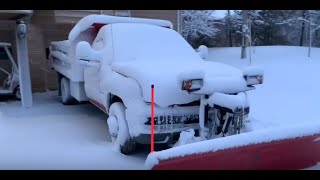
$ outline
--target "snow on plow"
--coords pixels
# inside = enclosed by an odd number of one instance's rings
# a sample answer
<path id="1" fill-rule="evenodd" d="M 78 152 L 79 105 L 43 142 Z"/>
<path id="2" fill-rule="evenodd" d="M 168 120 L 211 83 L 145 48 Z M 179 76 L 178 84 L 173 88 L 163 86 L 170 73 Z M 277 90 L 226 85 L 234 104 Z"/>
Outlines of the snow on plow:
<path id="1" fill-rule="evenodd" d="M 232 170 L 247 170 L 252 169 L 261 170 L 270 169 L 274 170 L 302 169 L 312 166 L 320 162 L 320 123 L 316 124 L 310 124 L 301 126 L 297 125 L 289 127 L 268 129 L 250 132 L 221 138 L 203 141 L 180 146 L 165 150 L 149 154 L 145 164 L 146 168 L 156 170 Z"/>

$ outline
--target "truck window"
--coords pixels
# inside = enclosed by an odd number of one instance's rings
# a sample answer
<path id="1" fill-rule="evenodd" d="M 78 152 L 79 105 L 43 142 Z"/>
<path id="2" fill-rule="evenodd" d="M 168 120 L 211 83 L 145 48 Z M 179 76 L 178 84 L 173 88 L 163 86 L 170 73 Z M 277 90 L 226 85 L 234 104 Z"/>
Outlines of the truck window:
<path id="1" fill-rule="evenodd" d="M 95 40 L 92 46 L 92 48 L 96 50 L 100 50 L 104 48 L 104 39 L 102 38 L 98 38 L 100 39 Z"/>

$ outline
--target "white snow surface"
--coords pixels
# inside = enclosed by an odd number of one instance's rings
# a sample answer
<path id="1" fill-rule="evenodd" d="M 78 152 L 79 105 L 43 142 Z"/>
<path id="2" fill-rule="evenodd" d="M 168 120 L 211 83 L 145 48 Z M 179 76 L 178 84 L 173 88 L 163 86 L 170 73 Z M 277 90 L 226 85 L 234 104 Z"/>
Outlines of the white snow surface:
<path id="1" fill-rule="evenodd" d="M 120 23 L 118 24 L 112 24 L 111 29 L 112 27 L 113 41 L 113 50 L 115 62 L 122 62 L 138 60 L 145 60 L 153 62 L 157 60 L 162 62 L 173 61 L 177 59 L 182 59 L 187 62 L 191 60 L 195 61 L 200 57 L 196 54 L 195 50 L 191 47 L 179 33 L 171 29 L 161 27 L 148 24 Z M 106 29 L 109 27 L 105 26 L 104 29 Z"/>
<path id="2" fill-rule="evenodd" d="M 185 75 L 189 78 L 193 75 L 195 80 L 204 75 L 204 89 L 208 85 L 215 86 L 219 91 L 219 85 L 223 85 L 223 81 L 219 84 L 212 84 L 212 80 L 211 77 L 220 78 L 224 78 L 233 77 L 231 83 L 224 82 L 224 87 L 232 86 L 233 89 L 240 90 L 244 89 L 247 85 L 242 77 L 242 72 L 239 70 L 221 63 L 210 62 L 206 62 L 199 58 L 199 62 L 185 59 L 174 59 L 170 60 L 158 59 L 155 56 L 154 61 L 140 60 L 123 63 L 116 63 L 112 64 L 112 70 L 131 78 L 135 79 L 140 85 L 143 92 L 143 97 L 145 101 L 150 102 L 151 100 L 151 85 L 155 85 L 155 103 L 161 107 L 167 107 L 174 104 L 185 104 L 199 99 L 199 95 L 194 95 L 190 94 L 186 91 L 182 90 L 182 79 L 187 79 L 181 76 Z M 166 98 L 168 97 L 175 97 L 173 98 Z M 223 87 L 222 90 L 226 90 Z M 234 80 L 235 77 L 236 83 Z"/>
<path id="3" fill-rule="evenodd" d="M 220 93 L 236 93 L 241 92 L 247 89 L 247 84 L 245 80 L 242 75 L 243 74 L 236 75 L 232 75 L 234 74 L 227 75 L 228 71 L 226 70 L 225 72 L 226 76 L 222 76 L 214 75 L 214 73 L 216 69 L 214 68 L 210 68 L 215 70 L 210 72 L 211 71 L 207 70 L 211 73 L 204 79 L 203 85 L 200 90 L 193 92 L 193 94 L 205 94 L 210 95 L 217 92 Z M 217 69 L 221 69 L 218 66 Z"/>
<path id="4" fill-rule="evenodd" d="M 130 156 L 123 155 L 112 150 L 113 145 L 110 141 L 107 124 L 107 116 L 93 105 L 89 104 L 84 104 L 72 106 L 65 106 L 60 103 L 60 99 L 57 95 L 57 92 L 48 92 L 44 93 L 37 93 L 33 95 L 34 103 L 33 107 L 29 109 L 25 109 L 21 107 L 21 102 L 11 100 L 6 102 L 0 98 L 0 169 L 13 169 L 32 170 L 36 169 L 45 170 L 47 169 L 60 170 L 102 169 L 100 170 L 109 169 L 144 169 L 144 163 L 149 149 L 143 149 Z"/>
<path id="5" fill-rule="evenodd" d="M 66 40 L 62 41 L 54 41 L 49 44 L 52 45 L 53 49 L 53 50 L 58 51 L 60 51 L 66 54 L 68 53 L 71 46 L 70 42 L 69 40 Z"/>
<path id="6" fill-rule="evenodd" d="M 264 81 L 262 85 L 257 86 L 256 90 L 247 92 L 250 103 L 250 117 L 251 121 L 248 125 L 249 131 L 273 127 L 284 126 L 293 124 L 297 124 L 309 122 L 320 122 L 320 120 L 315 113 L 319 111 L 320 85 L 317 78 L 320 77 L 320 70 L 319 72 L 320 62 L 318 59 L 320 56 L 320 48 L 312 48 L 311 53 L 311 58 L 307 57 L 308 50 L 306 47 L 284 46 L 263 46 L 254 48 L 252 56 L 252 65 L 249 64 L 249 59 L 240 59 L 240 52 L 239 48 L 213 48 L 209 50 L 209 60 L 215 62 L 223 62 L 239 68 L 244 69 L 250 66 L 257 66 L 264 70 Z"/>
<path id="7" fill-rule="evenodd" d="M 51 51 L 50 55 L 54 57 L 59 59 L 60 60 L 64 62 L 70 62 L 70 59 L 68 59 L 67 55 L 63 53 L 60 51 Z"/>
<path id="8" fill-rule="evenodd" d="M 187 129 L 189 130 L 182 131 L 180 134 L 179 140 L 174 144 L 174 147 L 182 146 L 183 145 L 192 143 L 202 141 L 200 140 L 205 140 L 200 137 L 196 137 L 195 134 L 195 133 L 194 129 Z"/>
<path id="9" fill-rule="evenodd" d="M 246 67 L 243 71 L 244 75 L 252 76 L 255 75 L 263 75 L 264 73 L 263 69 L 261 67 L 255 66 L 250 66 Z"/>
<path id="10" fill-rule="evenodd" d="M 235 110 L 237 108 L 243 107 L 243 108 L 248 106 L 249 104 L 247 96 L 245 92 L 241 92 L 236 95 L 230 95 L 219 93 L 215 93 L 209 97 L 208 102 L 208 103 L 212 108 L 214 104 Z"/>
<path id="11" fill-rule="evenodd" d="M 319 110 L 320 86 L 318 82 L 320 75 L 318 58 L 320 54 L 320 48 L 312 48 L 311 58 L 307 58 L 307 47 L 269 46 L 265 47 L 254 47 L 253 52 L 253 62 L 251 66 L 261 67 L 264 72 L 264 83 L 254 90 L 247 93 L 250 101 L 250 121 L 245 123 L 245 133 L 238 135 L 190 144 L 182 143 L 177 147 L 171 149 L 150 154 L 146 162 L 147 151 L 129 156 L 125 156 L 113 151 L 107 128 L 106 115 L 90 104 L 84 104 L 73 106 L 62 106 L 56 92 L 34 94 L 34 107 L 30 109 L 23 109 L 19 101 L 10 101 L 6 102 L 0 99 L 0 158 L 0 169 L 144 169 L 144 162 L 146 167 L 150 168 L 161 160 L 193 153 L 213 151 L 269 141 L 284 138 L 290 138 L 320 133 L 320 121 L 317 115 Z M 113 66 L 114 70 L 129 69 L 126 75 L 135 76 L 137 80 L 152 73 L 154 69 L 158 74 L 163 70 L 170 69 L 179 71 L 179 63 L 186 63 L 182 60 L 165 66 L 151 62 L 139 64 L 139 60 Z M 249 66 L 249 59 L 240 60 L 240 48 L 210 48 L 208 60 L 215 62 L 224 63 L 243 69 Z M 188 78 L 194 76 L 208 76 L 207 71 L 201 72 L 186 59 L 190 66 L 185 66 L 180 72 L 184 72 Z M 178 72 L 176 78 L 172 81 L 174 85 L 181 88 L 181 76 Z M 149 80 L 145 82 L 146 93 L 150 93 L 150 84 L 154 83 L 153 78 L 146 78 Z M 137 67 L 145 65 L 153 70 L 144 69 L 148 74 L 141 73 Z M 116 74 L 119 80 L 130 79 L 113 72 L 114 75 L 105 78 L 113 78 Z M 133 92 L 140 94 L 138 84 Z M 161 83 L 155 87 L 155 92 L 162 90 L 158 88 Z M 162 81 L 157 74 L 156 81 Z M 134 106 L 129 111 L 135 112 Z M 221 69 L 220 73 L 224 73 L 225 69 Z M 131 84 L 137 84 L 133 79 Z M 144 113 L 142 109 L 140 113 Z"/>
<path id="12" fill-rule="evenodd" d="M 306 168 L 303 170 L 320 170 L 320 162 L 317 163 L 317 164 L 311 167 Z"/>
<path id="13" fill-rule="evenodd" d="M 74 41 L 79 35 L 82 32 L 86 30 L 91 27 L 94 23 L 104 24 L 123 23 L 140 23 L 151 24 L 159 26 L 168 27 L 173 28 L 173 24 L 169 21 L 164 20 L 152 19 L 137 18 L 125 17 L 121 17 L 105 15 L 88 15 L 80 20 L 74 27 L 70 32 L 68 38 L 70 41 Z"/>
<path id="14" fill-rule="evenodd" d="M 222 138 L 179 146 L 168 150 L 156 152 L 149 155 L 145 164 L 147 168 L 151 168 L 161 160 L 182 156 L 189 154 L 214 151 L 230 148 L 282 139 L 305 136 L 320 133 L 320 118 L 316 115 L 319 110 L 320 84 L 317 83 L 320 76 L 320 61 L 317 60 L 320 55 L 320 48 L 312 48 L 311 58 L 306 57 L 308 50 L 304 47 L 272 46 L 266 46 L 264 47 L 254 47 L 252 57 L 252 64 L 249 63 L 249 59 L 240 59 L 240 48 L 213 48 L 209 49 L 209 56 L 208 60 L 215 62 L 222 62 L 244 70 L 249 66 L 255 66 L 263 69 L 264 77 L 264 84 L 257 86 L 256 90 L 247 92 L 250 103 L 250 107 L 249 122 L 245 123 L 245 133 L 239 135 Z"/>

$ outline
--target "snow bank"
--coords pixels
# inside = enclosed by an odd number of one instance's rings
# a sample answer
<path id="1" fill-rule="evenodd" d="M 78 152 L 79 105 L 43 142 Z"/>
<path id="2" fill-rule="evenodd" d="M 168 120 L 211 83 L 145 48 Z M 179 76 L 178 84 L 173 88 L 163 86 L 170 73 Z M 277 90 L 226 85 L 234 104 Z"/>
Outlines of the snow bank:
<path id="1" fill-rule="evenodd" d="M 150 169 L 161 161 L 164 160 L 177 157 L 182 157 L 187 155 L 204 153 L 209 152 L 213 152 L 226 149 L 235 148 L 243 146 L 264 143 L 269 142 L 286 139 L 290 139 L 318 134 L 320 133 L 320 123 L 318 122 L 316 123 L 310 123 L 302 125 L 293 125 L 285 127 L 276 128 L 272 128 L 231 136 L 210 140 L 198 142 L 177 147 L 162 151 L 156 152 L 149 154 L 145 163 L 146 168 Z"/>
<path id="2" fill-rule="evenodd" d="M 136 18 L 120 17 L 104 15 L 90 15 L 81 19 L 74 27 L 70 32 L 68 38 L 70 41 L 74 41 L 79 35 L 82 32 L 86 30 L 91 27 L 94 23 L 103 24 L 123 23 L 139 23 L 150 24 L 159 26 L 168 27 L 172 29 L 173 27 L 172 23 L 170 21 L 153 19 Z"/>

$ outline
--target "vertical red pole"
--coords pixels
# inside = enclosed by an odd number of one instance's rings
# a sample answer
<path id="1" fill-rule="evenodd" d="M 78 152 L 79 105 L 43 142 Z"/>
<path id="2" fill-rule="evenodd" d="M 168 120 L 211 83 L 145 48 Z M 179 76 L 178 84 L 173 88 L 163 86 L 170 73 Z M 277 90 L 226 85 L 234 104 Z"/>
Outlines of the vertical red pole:
<path id="1" fill-rule="evenodd" d="M 150 142 L 151 146 L 151 152 L 154 152 L 154 85 L 151 85 L 151 144 Z"/>

